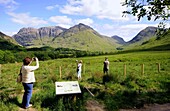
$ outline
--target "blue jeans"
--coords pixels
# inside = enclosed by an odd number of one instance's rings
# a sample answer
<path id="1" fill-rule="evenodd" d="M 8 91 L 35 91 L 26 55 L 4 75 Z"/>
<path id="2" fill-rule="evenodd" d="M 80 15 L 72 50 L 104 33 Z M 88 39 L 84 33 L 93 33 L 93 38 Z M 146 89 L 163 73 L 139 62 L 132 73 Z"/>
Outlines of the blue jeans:
<path id="1" fill-rule="evenodd" d="M 24 87 L 25 92 L 24 93 L 22 101 L 22 106 L 26 108 L 29 106 L 32 95 L 33 85 L 33 83 L 22 83 Z"/>

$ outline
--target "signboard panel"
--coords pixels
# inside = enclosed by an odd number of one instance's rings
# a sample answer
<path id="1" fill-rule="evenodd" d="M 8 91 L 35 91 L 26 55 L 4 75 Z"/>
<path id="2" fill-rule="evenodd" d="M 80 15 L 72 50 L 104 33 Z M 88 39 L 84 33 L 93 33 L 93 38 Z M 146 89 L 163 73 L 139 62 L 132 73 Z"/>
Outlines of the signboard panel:
<path id="1" fill-rule="evenodd" d="M 55 82 L 56 94 L 56 95 L 71 94 L 81 93 L 80 87 L 79 86 L 78 81 L 69 81 L 67 82 Z"/>

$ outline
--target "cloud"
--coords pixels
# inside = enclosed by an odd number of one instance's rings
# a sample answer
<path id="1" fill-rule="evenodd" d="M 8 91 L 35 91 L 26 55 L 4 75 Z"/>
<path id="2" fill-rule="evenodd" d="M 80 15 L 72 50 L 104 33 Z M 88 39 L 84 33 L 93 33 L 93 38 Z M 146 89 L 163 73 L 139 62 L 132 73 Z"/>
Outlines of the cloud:
<path id="1" fill-rule="evenodd" d="M 89 18 L 81 19 L 74 19 L 74 20 L 66 16 L 53 16 L 49 18 L 49 21 L 56 23 L 56 25 L 67 28 L 69 28 L 74 25 L 81 23 L 88 25 L 92 25 L 93 24 L 93 20 Z"/>
<path id="2" fill-rule="evenodd" d="M 119 25 L 113 24 L 114 25 L 109 24 L 105 24 L 101 26 L 102 25 L 96 25 L 96 30 L 102 34 L 105 35 L 110 36 L 110 37 L 114 35 L 117 35 L 121 37 L 126 41 L 128 41 L 132 39 L 134 37 L 142 30 L 149 26 L 155 26 L 155 27 L 159 24 L 143 24 L 140 23 L 136 24 L 131 24 L 123 25 L 117 24 Z"/>
<path id="3" fill-rule="evenodd" d="M 52 22 L 58 23 L 57 24 L 59 23 L 66 24 L 72 24 L 72 19 L 67 17 L 68 16 L 53 16 L 48 19 Z"/>
<path id="4" fill-rule="evenodd" d="M 17 32 L 11 32 L 7 31 L 9 32 L 4 32 L 5 34 L 12 37 L 14 34 L 17 34 Z"/>
<path id="5" fill-rule="evenodd" d="M 15 10 L 18 5 L 18 3 L 16 1 L 12 0 L 0 0 L 0 6 L 1 4 L 4 8 L 5 6 L 5 9 L 9 10 L 7 11 L 11 11 Z"/>
<path id="6" fill-rule="evenodd" d="M 32 17 L 28 14 L 30 13 L 20 13 L 8 12 L 7 14 L 11 16 L 12 17 L 11 20 L 16 23 L 23 25 L 34 26 L 42 25 L 43 24 L 47 24 L 48 22 L 40 18 L 36 17 Z"/>
<path id="7" fill-rule="evenodd" d="M 50 5 L 52 6 L 47 6 L 46 9 L 48 10 L 52 10 L 58 7 L 58 5 Z"/>
<path id="8" fill-rule="evenodd" d="M 91 26 L 93 24 L 93 20 L 89 18 L 85 18 L 87 19 L 83 19 L 75 20 L 77 24 L 80 23 L 81 23 Z"/>
<path id="9" fill-rule="evenodd" d="M 56 25 L 66 28 L 68 28 L 72 26 L 74 24 L 72 19 L 67 17 L 68 16 L 53 16 L 49 18 L 49 21 L 56 23 Z"/>
<path id="10" fill-rule="evenodd" d="M 104 19 L 109 19 L 114 20 L 125 19 L 125 20 L 128 18 L 122 18 L 122 13 L 125 9 L 126 8 L 122 6 L 121 3 L 122 0 L 77 0 L 79 1 L 75 0 L 68 0 L 67 3 L 67 4 L 60 8 L 60 12 L 65 13 L 63 14 L 77 15 L 92 16 L 96 16 L 97 18 Z"/>

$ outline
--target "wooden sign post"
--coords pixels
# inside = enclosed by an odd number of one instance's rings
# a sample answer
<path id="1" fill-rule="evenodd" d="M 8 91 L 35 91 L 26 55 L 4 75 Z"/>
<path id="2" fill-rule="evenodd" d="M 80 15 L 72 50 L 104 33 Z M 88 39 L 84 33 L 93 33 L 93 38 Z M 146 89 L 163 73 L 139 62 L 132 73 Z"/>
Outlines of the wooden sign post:
<path id="1" fill-rule="evenodd" d="M 126 64 L 124 64 L 124 76 L 126 79 Z"/>
<path id="2" fill-rule="evenodd" d="M 144 64 L 142 64 L 141 67 L 141 74 L 144 75 Z"/>
<path id="3" fill-rule="evenodd" d="M 59 68 L 60 78 L 60 80 L 62 76 L 61 67 L 60 65 Z"/>
<path id="4" fill-rule="evenodd" d="M 1 70 L 2 65 L 0 63 L 0 78 L 1 76 L 1 72 L 2 68 Z"/>
<path id="5" fill-rule="evenodd" d="M 158 65 L 158 74 L 160 71 L 160 63 L 156 64 Z"/>

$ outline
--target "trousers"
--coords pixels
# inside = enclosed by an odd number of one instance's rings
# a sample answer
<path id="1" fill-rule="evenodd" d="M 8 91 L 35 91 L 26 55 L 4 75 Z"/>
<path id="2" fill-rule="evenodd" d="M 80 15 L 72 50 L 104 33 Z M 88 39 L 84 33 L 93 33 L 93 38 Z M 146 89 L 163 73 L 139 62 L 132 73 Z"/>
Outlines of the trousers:
<path id="1" fill-rule="evenodd" d="M 32 95 L 33 85 L 33 83 L 22 83 L 24 88 L 24 92 L 25 90 L 22 101 L 22 106 L 26 108 L 29 106 Z"/>

